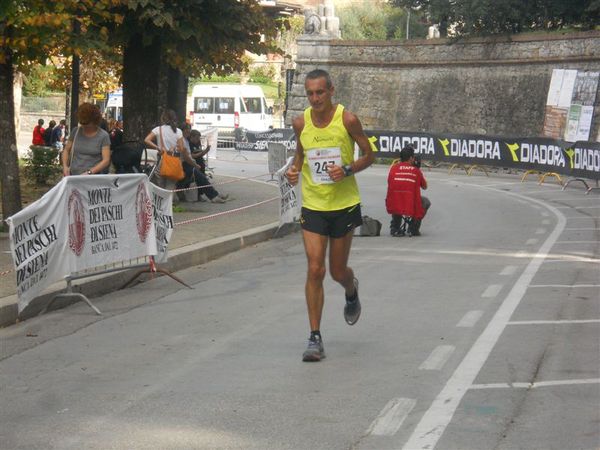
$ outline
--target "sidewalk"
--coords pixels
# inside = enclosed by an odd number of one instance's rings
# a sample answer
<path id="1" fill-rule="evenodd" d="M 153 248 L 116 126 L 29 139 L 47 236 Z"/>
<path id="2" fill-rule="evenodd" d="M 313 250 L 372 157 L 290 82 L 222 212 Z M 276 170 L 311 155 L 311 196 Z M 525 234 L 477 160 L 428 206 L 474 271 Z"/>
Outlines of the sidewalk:
<path id="1" fill-rule="evenodd" d="M 210 202 L 184 202 L 177 204 L 183 211 L 173 214 L 176 223 L 169 249 L 169 262 L 161 267 L 173 272 L 185 268 L 201 264 L 247 246 L 272 238 L 277 230 L 279 217 L 278 200 L 267 201 L 279 196 L 278 184 L 251 179 L 243 179 L 230 176 L 215 175 L 212 182 L 220 193 L 229 195 L 228 201 L 223 204 L 214 204 Z M 12 271 L 6 275 L 0 275 L 0 328 L 17 322 L 17 297 L 8 233 L 0 233 L 0 274 L 6 271 Z M 130 278 L 135 271 L 130 270 L 87 278 L 74 283 L 75 291 L 81 292 L 90 298 L 117 290 Z M 66 283 L 62 281 L 48 288 L 43 295 L 34 300 L 23 313 L 21 319 L 30 317 L 38 313 L 57 292 L 65 291 Z M 220 215 L 203 220 L 189 221 L 216 214 Z M 61 300 L 54 303 L 57 307 L 66 305 L 65 301 Z M 260 202 L 266 202 L 255 206 L 249 206 Z M 235 212 L 234 209 L 249 207 Z M 189 198 L 196 196 L 192 193 Z"/>

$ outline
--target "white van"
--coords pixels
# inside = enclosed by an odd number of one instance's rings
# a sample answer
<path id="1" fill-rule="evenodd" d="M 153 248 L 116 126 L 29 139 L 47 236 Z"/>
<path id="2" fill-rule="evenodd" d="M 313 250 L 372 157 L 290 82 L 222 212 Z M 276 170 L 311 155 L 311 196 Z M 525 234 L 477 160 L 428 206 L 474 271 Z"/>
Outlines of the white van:
<path id="1" fill-rule="evenodd" d="M 218 127 L 220 135 L 228 133 L 239 127 L 255 131 L 264 131 L 272 128 L 272 108 L 268 107 L 261 87 L 254 85 L 212 84 L 198 84 L 193 87 L 192 95 L 193 99 L 193 111 L 192 126 L 196 129 L 204 129 L 208 127 Z"/>

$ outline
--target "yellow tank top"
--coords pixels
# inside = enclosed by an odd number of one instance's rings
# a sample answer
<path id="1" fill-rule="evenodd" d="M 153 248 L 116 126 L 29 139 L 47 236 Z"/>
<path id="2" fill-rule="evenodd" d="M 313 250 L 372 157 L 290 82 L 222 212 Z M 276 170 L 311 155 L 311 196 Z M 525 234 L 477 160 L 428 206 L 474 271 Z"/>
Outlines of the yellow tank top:
<path id="1" fill-rule="evenodd" d="M 343 123 L 343 115 L 344 107 L 338 104 L 332 120 L 325 128 L 315 128 L 311 118 L 311 106 L 304 111 L 304 127 L 300 135 L 300 139 L 304 152 L 304 158 L 302 170 L 302 203 L 305 208 L 318 211 L 332 211 L 347 208 L 360 203 L 360 198 L 355 176 L 344 177 L 341 181 L 334 183 L 330 180 L 325 169 L 328 163 L 332 162 L 341 166 L 352 163 L 354 159 L 354 141 L 347 131 Z"/>

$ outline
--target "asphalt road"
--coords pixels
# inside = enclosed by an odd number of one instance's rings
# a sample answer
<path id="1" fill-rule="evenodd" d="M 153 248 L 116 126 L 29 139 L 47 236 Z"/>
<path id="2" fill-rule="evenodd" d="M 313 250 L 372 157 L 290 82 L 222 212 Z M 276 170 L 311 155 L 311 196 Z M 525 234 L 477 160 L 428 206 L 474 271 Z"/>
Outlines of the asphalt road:
<path id="1" fill-rule="evenodd" d="M 432 205 L 419 238 L 391 238 L 384 206 L 386 168 L 374 167 L 359 175 L 364 213 L 384 221 L 383 236 L 355 239 L 350 261 L 359 279 L 363 314 L 356 326 L 348 327 L 343 320 L 343 290 L 327 277 L 322 331 L 327 358 L 318 364 L 300 361 L 309 331 L 304 300 L 305 259 L 300 234 L 292 234 L 178 273 L 194 290 L 183 289 L 165 277 L 95 300 L 106 317 L 98 319 L 85 305 L 75 305 L 0 331 L 0 447 L 8 449 L 401 449 L 594 449 L 600 447 L 600 197 L 572 187 L 563 192 L 556 184 L 521 183 L 517 175 L 473 176 L 442 171 L 426 172 Z M 219 170 L 259 175 L 263 162 L 241 160 Z"/>

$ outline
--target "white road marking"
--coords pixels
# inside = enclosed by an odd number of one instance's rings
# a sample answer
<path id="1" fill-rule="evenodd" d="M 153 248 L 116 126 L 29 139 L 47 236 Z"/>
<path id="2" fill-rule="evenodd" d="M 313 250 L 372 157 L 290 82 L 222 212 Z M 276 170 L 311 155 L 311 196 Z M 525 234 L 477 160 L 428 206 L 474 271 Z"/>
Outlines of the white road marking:
<path id="1" fill-rule="evenodd" d="M 543 320 L 521 321 L 514 321 L 508 322 L 508 325 L 544 325 L 551 324 L 555 325 L 564 324 L 579 324 L 596 323 L 600 323 L 600 319 L 584 319 L 580 320 Z"/>
<path id="2" fill-rule="evenodd" d="M 488 286 L 481 296 L 483 298 L 495 298 L 504 286 L 500 284 L 493 284 Z"/>
<path id="3" fill-rule="evenodd" d="M 577 210 L 584 209 L 596 209 L 600 208 L 600 206 L 574 206 L 576 207 L 570 206 L 560 206 L 555 208 L 560 209 L 573 209 Z"/>
<path id="4" fill-rule="evenodd" d="M 599 242 L 595 241 L 558 241 L 554 244 L 596 244 Z"/>
<path id="5" fill-rule="evenodd" d="M 534 234 L 543 234 L 547 231 L 546 230 L 545 228 L 540 228 L 536 229 L 536 230 Z"/>
<path id="6" fill-rule="evenodd" d="M 508 276 L 514 274 L 517 269 L 517 266 L 511 265 L 507 266 L 500 272 L 500 275 L 503 275 Z"/>
<path id="7" fill-rule="evenodd" d="M 528 254 L 527 251 L 523 250 L 521 250 L 517 252 L 516 255 L 517 258 L 523 258 Z"/>
<path id="8" fill-rule="evenodd" d="M 570 285 L 546 284 L 547 285 L 530 285 L 529 288 L 583 288 L 596 287 L 600 287 L 600 285 L 594 284 L 590 284 Z"/>
<path id="9" fill-rule="evenodd" d="M 390 436 L 395 434 L 398 431 L 405 419 L 416 404 L 416 400 L 407 398 L 396 398 L 389 401 L 378 416 L 372 423 L 366 433 L 368 435 Z"/>
<path id="10" fill-rule="evenodd" d="M 531 238 L 526 241 L 526 245 L 533 245 L 538 244 L 536 243 L 540 240 L 536 238 Z"/>
<path id="11" fill-rule="evenodd" d="M 470 390 L 494 389 L 505 388 L 527 388 L 525 389 L 534 388 L 570 385 L 595 384 L 600 384 L 600 378 L 593 378 L 591 379 L 558 380 L 554 381 L 528 383 L 523 382 L 511 383 L 499 383 L 477 384 L 471 386 Z"/>
<path id="12" fill-rule="evenodd" d="M 426 360 L 419 366 L 419 370 L 440 370 L 448 360 L 455 349 L 455 346 L 449 345 L 440 345 L 434 349 Z"/>
<path id="13" fill-rule="evenodd" d="M 483 313 L 483 311 L 479 310 L 473 310 L 466 313 L 461 320 L 457 323 L 456 327 L 473 327 L 481 317 Z"/>
<path id="14" fill-rule="evenodd" d="M 572 255 L 563 255 L 563 257 L 559 259 L 546 260 L 545 263 L 562 262 L 567 263 L 571 262 L 580 263 L 580 262 L 585 263 L 600 263 L 600 259 L 596 259 L 589 257 L 579 257 Z M 557 255 L 552 255 L 555 256 Z"/>
<path id="15" fill-rule="evenodd" d="M 521 198 L 543 205 L 557 217 L 557 222 L 554 229 L 546 239 L 535 256 L 529 263 L 502 303 L 492 319 L 476 341 L 424 415 L 403 447 L 411 450 L 429 448 L 433 449 L 451 421 L 458 406 L 488 358 L 514 312 L 527 291 L 527 287 L 530 283 L 543 263 L 548 253 L 560 235 L 566 223 L 566 218 L 558 209 L 542 201 L 506 191 L 505 195 Z"/>

